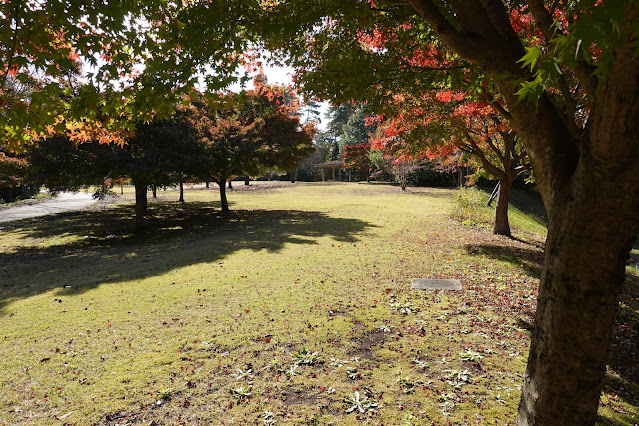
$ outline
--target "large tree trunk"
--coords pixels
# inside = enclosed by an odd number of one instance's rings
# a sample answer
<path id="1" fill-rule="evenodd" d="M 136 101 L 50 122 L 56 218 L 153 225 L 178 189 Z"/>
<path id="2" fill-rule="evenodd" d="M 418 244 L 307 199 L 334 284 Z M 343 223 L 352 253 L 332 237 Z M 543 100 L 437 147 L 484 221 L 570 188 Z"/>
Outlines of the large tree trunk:
<path id="1" fill-rule="evenodd" d="M 508 214 L 509 204 L 509 199 L 513 181 L 513 177 L 505 174 L 501 177 L 495 214 L 493 233 L 500 235 L 511 236 Z"/>
<path id="2" fill-rule="evenodd" d="M 222 181 L 218 182 L 217 183 L 219 187 L 220 193 L 221 206 L 222 212 L 228 212 L 230 211 L 227 198 L 226 195 L 226 183 L 223 179 Z"/>
<path id="3" fill-rule="evenodd" d="M 569 424 L 585 425 L 595 423 L 612 329 L 615 320 L 629 252 L 639 229 L 639 72 L 636 59 L 632 64 L 624 60 L 602 85 L 596 103 L 592 108 L 587 129 L 578 146 L 581 152 L 573 166 L 558 171 L 570 177 L 560 186 L 552 186 L 554 192 L 545 195 L 544 200 L 549 207 L 549 228 L 539 292 L 536 320 L 517 424 Z"/>
<path id="4" fill-rule="evenodd" d="M 609 345 L 630 248 L 638 230 L 636 177 L 631 185 L 621 176 L 603 176 L 594 169 L 598 166 L 583 160 L 573 180 L 575 187 L 571 194 L 555 204 L 554 213 L 550 220 L 536 316 L 536 326 L 532 339 L 525 381 L 519 409 L 518 424 L 523 425 L 565 424 L 590 425 L 595 423 Z"/>
<path id="5" fill-rule="evenodd" d="M 143 220 L 147 212 L 147 186 L 145 183 L 134 181 L 135 195 L 135 206 L 136 220 L 141 221 Z"/>

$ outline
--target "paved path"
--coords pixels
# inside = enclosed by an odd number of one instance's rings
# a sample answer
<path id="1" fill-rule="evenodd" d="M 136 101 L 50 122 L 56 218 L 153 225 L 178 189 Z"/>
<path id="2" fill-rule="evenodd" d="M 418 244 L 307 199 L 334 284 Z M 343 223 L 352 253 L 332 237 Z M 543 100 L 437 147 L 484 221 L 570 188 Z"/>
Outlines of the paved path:
<path id="1" fill-rule="evenodd" d="M 0 223 L 59 213 L 70 211 L 79 210 L 89 205 L 93 204 L 96 200 L 92 198 L 92 193 L 79 192 L 77 193 L 61 193 L 56 197 L 46 201 L 36 203 L 32 205 L 22 205 L 0 210 Z"/>

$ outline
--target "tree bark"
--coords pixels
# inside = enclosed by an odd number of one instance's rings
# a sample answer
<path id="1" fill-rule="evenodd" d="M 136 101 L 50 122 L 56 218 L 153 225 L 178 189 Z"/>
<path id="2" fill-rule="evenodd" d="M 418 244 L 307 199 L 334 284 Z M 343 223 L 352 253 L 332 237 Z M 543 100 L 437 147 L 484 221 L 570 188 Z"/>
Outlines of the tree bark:
<path id="1" fill-rule="evenodd" d="M 244 183 L 245 186 L 249 186 L 250 184 L 250 178 L 249 176 L 245 176 Z"/>
<path id="2" fill-rule="evenodd" d="M 215 182 L 218 184 L 220 192 L 221 208 L 223 213 L 229 212 L 230 211 L 227 198 L 226 195 L 226 182 L 223 180 L 219 182 Z"/>
<path id="3" fill-rule="evenodd" d="M 517 424 L 522 425 L 564 424 L 587 425 L 595 424 L 610 340 L 630 249 L 638 230 L 637 200 L 636 189 L 629 188 L 622 177 L 603 180 L 592 170 L 587 170 L 592 165 L 580 165 L 580 169 L 574 180 L 577 187 L 570 197 L 565 197 L 554 208 L 554 214 L 550 220 L 536 314 L 536 326 L 533 334 Z M 638 185 L 634 177 L 632 185 Z"/>
<path id="4" fill-rule="evenodd" d="M 183 180 L 181 179 L 179 183 L 179 200 L 177 200 L 181 203 L 184 203 L 184 193 Z"/>
<path id="5" fill-rule="evenodd" d="M 549 216 L 549 227 L 539 292 L 536 319 L 518 417 L 518 424 L 556 424 L 559 418 L 563 424 L 595 424 L 609 346 L 630 250 L 639 229 L 639 151 L 636 144 L 639 139 L 639 64 L 637 60 L 628 61 L 624 59 L 611 72 L 601 87 L 597 102 L 593 105 L 585 133 L 579 144 L 581 152 L 572 168 L 564 169 L 558 176 L 572 172 L 562 186 L 554 188 Z M 620 58 L 627 58 L 630 52 L 619 52 Z"/>
<path id="6" fill-rule="evenodd" d="M 135 195 L 135 201 L 136 199 L 135 207 L 136 221 L 142 221 L 147 213 L 147 186 L 145 183 L 134 181 Z"/>
<path id="7" fill-rule="evenodd" d="M 157 187 L 156 185 L 152 185 L 151 187 L 152 191 L 152 197 L 155 199 L 157 199 Z"/>
<path id="8" fill-rule="evenodd" d="M 210 182 L 208 181 L 205 182 L 205 187 L 208 188 L 210 188 Z"/>
<path id="9" fill-rule="evenodd" d="M 510 230 L 508 213 L 509 205 L 509 199 L 513 181 L 513 177 L 506 174 L 500 179 L 500 186 L 498 191 L 497 206 L 496 204 L 493 232 L 495 234 L 507 236 L 511 236 L 511 230 Z"/>
<path id="10" fill-rule="evenodd" d="M 232 185 L 232 181 L 230 179 L 228 182 L 228 189 L 232 190 L 233 189 Z"/>
<path id="11" fill-rule="evenodd" d="M 294 170 L 290 171 L 291 175 L 291 183 L 295 183 L 295 177 L 296 169 L 292 169 Z"/>

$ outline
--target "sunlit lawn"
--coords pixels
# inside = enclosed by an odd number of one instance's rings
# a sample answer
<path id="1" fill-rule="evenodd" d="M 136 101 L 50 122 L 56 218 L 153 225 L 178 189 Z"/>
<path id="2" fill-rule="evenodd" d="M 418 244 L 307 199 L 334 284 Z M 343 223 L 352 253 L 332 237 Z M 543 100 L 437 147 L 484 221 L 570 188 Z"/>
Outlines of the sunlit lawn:
<path id="1" fill-rule="evenodd" d="M 294 184 L 268 190 L 245 190 L 239 182 L 229 197 L 232 211 L 227 217 L 220 215 L 217 188 L 186 190 L 186 205 L 176 203 L 176 191 L 159 192 L 160 200 L 150 202 L 150 215 L 144 227 L 136 229 L 130 195 L 105 209 L 3 224 L 0 235 L 0 424 L 361 424 L 506 424 L 514 422 L 524 370 L 542 254 L 544 227 L 520 213 L 512 216 L 517 241 L 491 235 L 490 229 L 463 227 L 448 217 L 455 203 L 454 190 L 422 188 L 403 193 L 395 186 L 359 183 Z M 626 293 L 615 350 L 601 412 L 603 422 L 638 423 L 635 352 L 639 298 L 636 274 L 629 268 L 632 277 Z M 411 290 L 410 280 L 417 277 L 459 278 L 464 288 L 459 292 Z"/>

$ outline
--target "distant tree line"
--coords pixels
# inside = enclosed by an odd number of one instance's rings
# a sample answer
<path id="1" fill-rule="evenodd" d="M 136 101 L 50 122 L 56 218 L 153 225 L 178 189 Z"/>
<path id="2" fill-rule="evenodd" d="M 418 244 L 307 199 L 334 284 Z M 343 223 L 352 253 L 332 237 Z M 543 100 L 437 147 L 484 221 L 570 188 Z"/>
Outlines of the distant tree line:
<path id="1" fill-rule="evenodd" d="M 312 123 L 302 126 L 298 117 L 299 101 L 293 92 L 285 87 L 268 84 L 262 75 L 254 80 L 254 89 L 241 93 L 223 94 L 213 101 L 201 94 L 193 94 L 168 117 L 136 123 L 135 132 L 125 137 L 121 143 L 98 143 L 94 141 L 79 143 L 63 134 L 40 139 L 28 146 L 24 156 L 26 175 L 25 180 L 35 187 L 45 186 L 53 192 L 73 191 L 90 186 L 99 187 L 97 196 L 111 185 L 126 180 L 132 181 L 135 187 L 136 217 L 141 220 L 147 212 L 147 193 L 149 189 L 176 185 L 180 187 L 180 201 L 183 201 L 182 187 L 185 182 L 216 182 L 219 186 L 222 212 L 229 210 L 225 186 L 227 181 L 237 176 L 257 176 L 269 170 L 287 171 L 294 168 L 298 162 L 315 151 L 312 140 L 315 131 Z"/>

